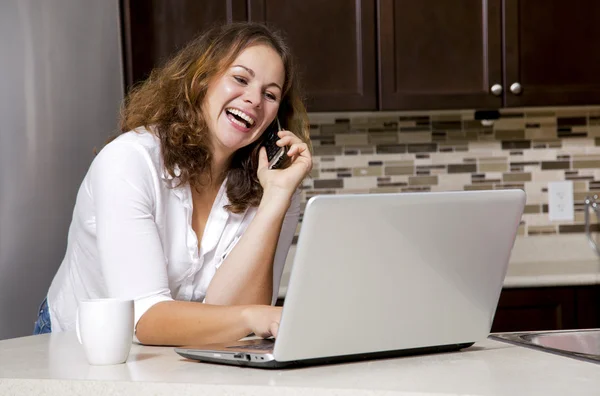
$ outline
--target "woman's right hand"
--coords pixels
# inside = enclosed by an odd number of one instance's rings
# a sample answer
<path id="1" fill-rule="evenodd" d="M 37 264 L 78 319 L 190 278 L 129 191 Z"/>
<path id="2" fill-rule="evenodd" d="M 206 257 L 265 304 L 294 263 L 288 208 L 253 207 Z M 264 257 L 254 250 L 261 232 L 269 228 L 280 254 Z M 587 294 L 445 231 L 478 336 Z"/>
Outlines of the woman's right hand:
<path id="1" fill-rule="evenodd" d="M 244 317 L 248 326 L 255 335 L 263 338 L 276 337 L 278 332 L 280 320 L 281 320 L 282 307 L 277 307 L 266 305 L 253 305 L 247 307 L 244 312 Z"/>
<path id="2" fill-rule="evenodd" d="M 262 147 L 259 152 L 259 162 L 257 172 L 257 176 L 261 185 L 264 189 L 265 195 L 268 195 L 270 190 L 280 190 L 287 191 L 290 197 L 310 172 L 312 168 L 312 156 L 307 144 L 303 142 L 300 138 L 290 131 L 283 130 L 278 132 L 277 146 L 282 147 L 286 146 L 289 147 L 286 155 L 290 157 L 290 165 L 284 169 L 268 169 L 268 158 L 266 153 L 266 149 Z"/>

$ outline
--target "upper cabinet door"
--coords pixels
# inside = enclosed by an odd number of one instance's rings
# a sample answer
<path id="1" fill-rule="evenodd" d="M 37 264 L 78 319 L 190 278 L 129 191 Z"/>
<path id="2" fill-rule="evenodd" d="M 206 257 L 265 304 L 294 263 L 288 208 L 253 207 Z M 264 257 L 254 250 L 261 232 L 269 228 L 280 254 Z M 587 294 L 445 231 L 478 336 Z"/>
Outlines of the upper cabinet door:
<path id="1" fill-rule="evenodd" d="M 505 0 L 505 50 L 506 106 L 575 105 L 600 103 L 600 0 L 579 0 L 575 1 L 557 0 Z"/>
<path id="2" fill-rule="evenodd" d="M 247 19 L 246 0 L 240 0 L 128 0 L 121 0 L 122 14 L 125 73 L 125 80 L 128 89 L 135 83 L 145 79 L 153 68 L 161 65 L 171 56 L 197 35 L 215 23 L 222 23 L 236 21 L 243 21 Z"/>
<path id="3" fill-rule="evenodd" d="M 496 108 L 502 106 L 501 37 L 501 0 L 379 0 L 379 61 L 380 101 L 382 110 L 482 108 Z"/>
<path id="4" fill-rule="evenodd" d="M 309 111 L 344 111 L 377 110 L 376 94 L 375 15 L 375 0 L 311 0 L 293 1 L 271 0 L 248 0 L 248 16 L 250 21 L 263 22 L 280 30 L 284 33 L 295 57 L 298 61 L 301 83 L 307 98 L 307 107 Z"/>

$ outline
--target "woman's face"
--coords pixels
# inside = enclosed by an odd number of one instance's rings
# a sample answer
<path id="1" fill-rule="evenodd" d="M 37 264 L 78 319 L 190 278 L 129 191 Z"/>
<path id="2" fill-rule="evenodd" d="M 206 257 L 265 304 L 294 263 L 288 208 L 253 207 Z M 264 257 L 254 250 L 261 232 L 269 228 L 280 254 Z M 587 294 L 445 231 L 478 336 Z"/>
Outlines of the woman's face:
<path id="1" fill-rule="evenodd" d="M 242 51 L 223 75 L 215 79 L 209 86 L 204 105 L 204 110 L 214 150 L 220 154 L 228 156 L 237 150 L 254 142 L 273 121 L 277 114 L 281 98 L 285 75 L 283 63 L 279 55 L 269 46 L 260 44 L 248 47 Z"/>

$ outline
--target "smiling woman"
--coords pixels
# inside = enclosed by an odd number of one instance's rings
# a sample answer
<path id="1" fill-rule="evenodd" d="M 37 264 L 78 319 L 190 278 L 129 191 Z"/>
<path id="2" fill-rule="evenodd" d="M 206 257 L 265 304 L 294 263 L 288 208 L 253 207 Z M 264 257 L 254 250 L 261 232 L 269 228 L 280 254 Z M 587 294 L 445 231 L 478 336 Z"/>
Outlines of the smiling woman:
<path id="1" fill-rule="evenodd" d="M 134 298 L 136 338 L 144 344 L 178 345 L 236 340 L 252 332 L 263 337 L 276 336 L 281 310 L 274 306 L 284 263 L 297 225 L 300 211 L 299 186 L 310 171 L 312 164 L 306 112 L 301 100 L 289 49 L 280 36 L 260 24 L 244 23 L 215 27 L 193 41 L 162 67 L 153 71 L 147 81 L 134 88 L 124 103 L 120 135 L 110 141 L 95 158 L 80 188 L 70 228 L 66 255 L 50 287 L 47 298 L 49 317 L 47 329 L 54 331 L 73 330 L 79 301 L 92 298 Z M 262 145 L 267 127 L 279 120 L 282 126 L 276 145 L 287 148 L 287 157 L 281 169 L 269 169 L 266 151 Z"/>

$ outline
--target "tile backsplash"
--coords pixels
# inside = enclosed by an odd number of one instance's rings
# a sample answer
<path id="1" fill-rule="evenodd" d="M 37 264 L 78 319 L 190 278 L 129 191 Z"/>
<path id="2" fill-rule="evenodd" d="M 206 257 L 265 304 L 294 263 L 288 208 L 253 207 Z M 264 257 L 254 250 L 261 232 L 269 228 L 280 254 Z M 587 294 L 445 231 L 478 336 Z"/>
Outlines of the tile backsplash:
<path id="1" fill-rule="evenodd" d="M 519 231 L 521 237 L 584 233 L 584 197 L 600 192 L 600 106 L 574 107 L 501 109 L 499 119 L 484 121 L 475 118 L 475 110 L 442 111 L 350 113 L 309 113 L 314 151 L 314 167 L 311 175 L 302 186 L 303 201 L 318 194 L 473 190 L 519 188 L 527 193 L 527 203 Z M 572 180 L 574 189 L 575 217 L 574 221 L 550 221 L 548 214 L 548 182 Z M 598 232 L 598 225 L 594 218 L 593 230 Z"/>

